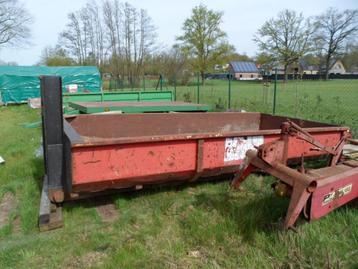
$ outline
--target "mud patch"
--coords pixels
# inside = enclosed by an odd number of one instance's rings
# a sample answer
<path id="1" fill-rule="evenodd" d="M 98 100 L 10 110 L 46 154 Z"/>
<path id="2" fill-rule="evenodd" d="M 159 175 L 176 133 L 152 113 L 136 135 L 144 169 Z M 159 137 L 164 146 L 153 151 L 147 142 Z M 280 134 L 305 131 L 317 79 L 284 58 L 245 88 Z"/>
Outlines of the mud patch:
<path id="1" fill-rule="evenodd" d="M 16 216 L 15 220 L 13 221 L 12 232 L 16 234 L 21 232 L 21 221 L 20 216 Z"/>
<path id="2" fill-rule="evenodd" d="M 195 250 L 191 251 L 188 251 L 187 254 L 189 257 L 200 258 L 202 256 L 200 252 L 201 251 Z"/>
<path id="3" fill-rule="evenodd" d="M 97 213 L 100 217 L 103 222 L 112 222 L 118 219 L 119 215 L 119 213 L 114 203 L 108 203 L 107 204 L 103 204 L 96 206 L 96 209 Z"/>
<path id="4" fill-rule="evenodd" d="M 92 251 L 87 253 L 82 257 L 82 264 L 83 264 L 85 268 L 94 267 L 98 267 L 102 265 L 103 265 L 104 261 L 107 256 L 105 253 L 96 251 Z"/>
<path id="5" fill-rule="evenodd" d="M 3 197 L 0 204 L 0 229 L 9 224 L 9 220 L 12 212 L 15 210 L 16 210 L 17 204 L 16 197 L 11 192 L 7 192 Z"/>

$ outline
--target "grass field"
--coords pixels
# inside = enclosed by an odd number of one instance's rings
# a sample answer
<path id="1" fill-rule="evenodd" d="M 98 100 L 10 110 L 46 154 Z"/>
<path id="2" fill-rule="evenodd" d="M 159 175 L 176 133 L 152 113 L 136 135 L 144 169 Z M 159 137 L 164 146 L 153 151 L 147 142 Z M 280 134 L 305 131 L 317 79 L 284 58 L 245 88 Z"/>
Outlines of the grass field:
<path id="1" fill-rule="evenodd" d="M 243 185 L 243 190 L 238 192 L 230 190 L 227 181 L 170 188 L 159 188 L 136 193 L 115 195 L 110 197 L 118 208 L 119 218 L 109 223 L 102 221 L 96 210 L 97 203 L 93 200 L 64 205 L 64 228 L 48 232 L 38 233 L 37 220 L 44 160 L 40 157 L 36 157 L 35 153 L 41 143 L 41 130 L 37 128 L 24 128 L 25 123 L 34 122 L 40 119 L 39 111 L 29 109 L 26 105 L 18 106 L 0 107 L 0 154 L 7 162 L 0 165 L 0 201 L 9 193 L 13 193 L 16 199 L 16 206 L 11 210 L 8 224 L 0 230 L 0 268 L 211 268 L 358 268 L 358 225 L 357 202 L 342 207 L 318 221 L 310 224 L 300 219 L 297 233 L 279 231 L 289 200 L 275 197 L 269 186 L 273 181 L 272 177 L 252 175 Z M 347 124 L 357 128 L 358 110 L 355 104 L 358 95 L 357 82 L 332 81 L 328 83 L 322 82 L 302 82 L 298 85 L 291 83 L 284 89 L 279 84 L 277 113 Z M 269 112 L 272 96 L 272 84 L 265 97 L 261 83 L 233 83 L 232 103 L 237 108 Z M 208 82 L 202 93 L 201 101 L 215 105 L 219 97 L 225 102 L 227 82 Z M 194 102 L 196 86 L 177 88 L 178 99 L 188 99 L 187 91 Z M 293 101 L 292 96 L 296 97 L 296 85 L 300 102 Z"/>
<path id="2" fill-rule="evenodd" d="M 290 81 L 286 84 L 279 80 L 277 86 L 276 109 L 276 114 L 281 115 L 296 117 L 349 126 L 354 132 L 358 133 L 358 80 L 333 80 L 331 81 Z M 232 85 L 231 104 L 233 109 L 243 109 L 249 111 L 256 111 L 272 113 L 273 109 L 273 100 L 274 84 L 270 83 L 266 86 L 261 82 L 243 82 L 233 81 Z M 201 90 L 200 102 L 209 103 L 217 107 L 222 107 L 227 108 L 228 98 L 228 84 L 225 80 L 220 82 L 216 81 L 210 82 L 204 87 Z M 182 87 L 177 89 L 177 98 L 183 100 L 186 93 L 190 92 L 191 100 L 196 101 L 196 91 L 195 87 Z"/>

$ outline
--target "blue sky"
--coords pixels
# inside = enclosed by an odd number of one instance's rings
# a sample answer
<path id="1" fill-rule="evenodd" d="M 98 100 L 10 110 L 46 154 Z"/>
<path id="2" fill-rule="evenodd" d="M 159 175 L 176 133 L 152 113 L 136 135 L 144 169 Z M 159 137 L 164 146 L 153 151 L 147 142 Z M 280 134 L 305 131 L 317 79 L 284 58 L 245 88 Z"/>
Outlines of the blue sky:
<path id="1" fill-rule="evenodd" d="M 152 18 L 157 29 L 158 39 L 159 44 L 169 47 L 174 43 L 175 37 L 181 33 L 181 27 L 183 22 L 190 14 L 192 7 L 202 3 L 215 10 L 219 10 L 224 12 L 222 28 L 228 35 L 229 42 L 234 45 L 239 53 L 245 53 L 251 56 L 255 54 L 257 48 L 255 44 L 252 40 L 253 36 L 259 27 L 269 18 L 274 16 L 282 9 L 288 8 L 301 12 L 306 16 L 311 16 L 322 12 L 329 7 L 335 7 L 341 9 L 353 8 L 358 9 L 358 0 L 298 0 L 294 1 L 280 0 L 215 0 L 200 1 L 194 0 L 178 0 L 174 1 L 146 0 L 135 0 L 131 1 L 127 1 L 136 7 L 146 9 Z M 58 35 L 65 27 L 68 13 L 80 9 L 88 0 L 21 0 L 35 19 L 32 28 L 32 35 L 31 44 L 26 46 L 2 48 L 0 51 L 0 59 L 6 61 L 14 61 L 21 65 L 27 65 L 36 64 L 39 60 L 42 49 L 46 46 L 56 44 Z"/>

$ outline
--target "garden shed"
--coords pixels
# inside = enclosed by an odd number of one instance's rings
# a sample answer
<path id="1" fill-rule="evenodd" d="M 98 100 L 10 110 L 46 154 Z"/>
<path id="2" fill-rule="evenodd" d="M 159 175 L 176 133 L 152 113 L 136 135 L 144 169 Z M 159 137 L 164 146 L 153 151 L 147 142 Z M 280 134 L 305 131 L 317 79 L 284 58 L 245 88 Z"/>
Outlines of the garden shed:
<path id="1" fill-rule="evenodd" d="M 63 83 L 62 88 L 63 92 L 67 91 L 69 88 L 74 89 L 79 92 L 100 92 L 102 86 L 100 73 L 96 66 L 70 66 L 58 67 L 36 66 L 0 66 L 0 102 L 6 104 L 26 102 L 29 98 L 35 98 L 40 97 L 40 76 L 45 75 L 61 76 Z"/>

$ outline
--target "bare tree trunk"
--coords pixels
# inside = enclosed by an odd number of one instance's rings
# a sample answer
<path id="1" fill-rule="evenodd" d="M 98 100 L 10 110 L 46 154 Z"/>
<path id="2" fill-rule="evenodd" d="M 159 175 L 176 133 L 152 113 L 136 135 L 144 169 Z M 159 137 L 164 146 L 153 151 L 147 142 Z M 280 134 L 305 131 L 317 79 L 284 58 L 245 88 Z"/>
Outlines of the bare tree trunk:
<path id="1" fill-rule="evenodd" d="M 284 66 L 284 83 L 285 81 L 285 84 L 288 79 L 288 74 L 287 69 L 288 71 L 288 66 L 286 63 Z"/>
<path id="2" fill-rule="evenodd" d="M 201 77 L 202 85 L 205 85 L 205 72 L 203 71 L 200 72 Z"/>
<path id="3" fill-rule="evenodd" d="M 326 58 L 325 65 L 325 80 L 328 80 L 329 78 L 330 62 L 330 57 L 332 57 L 328 54 Z"/>

